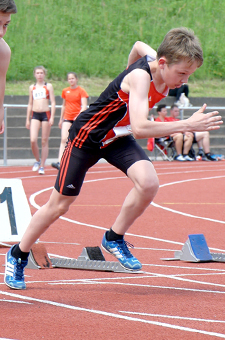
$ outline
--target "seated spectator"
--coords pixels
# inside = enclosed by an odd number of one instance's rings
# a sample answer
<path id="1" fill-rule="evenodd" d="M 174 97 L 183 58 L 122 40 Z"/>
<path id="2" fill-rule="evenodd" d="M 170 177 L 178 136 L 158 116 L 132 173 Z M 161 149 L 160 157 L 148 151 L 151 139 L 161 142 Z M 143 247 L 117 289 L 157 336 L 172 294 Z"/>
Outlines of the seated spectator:
<path id="1" fill-rule="evenodd" d="M 192 104 L 191 104 L 188 96 L 189 94 L 189 88 L 187 84 L 183 84 L 180 88 L 170 89 L 169 92 L 169 96 L 175 97 L 175 104 L 179 106 L 180 107 L 185 107 L 192 106 Z"/>
<path id="2" fill-rule="evenodd" d="M 173 160 L 184 161 L 192 161 L 195 160 L 188 156 L 189 151 L 192 145 L 193 139 L 193 135 L 192 133 L 183 135 L 183 133 L 175 133 L 169 136 L 169 137 L 173 139 L 176 151 L 176 155 Z M 157 108 L 158 118 L 155 119 L 155 121 L 162 122 L 171 121 L 176 120 L 171 117 L 167 117 L 167 110 L 166 105 L 162 104 L 159 104 Z"/>
<path id="3" fill-rule="evenodd" d="M 188 133 L 193 135 L 193 142 L 191 143 L 197 143 L 198 145 L 199 150 L 198 151 L 198 156 L 201 156 L 201 159 L 205 161 L 215 161 L 217 160 L 212 154 L 210 151 L 210 136 L 208 131 L 204 131 L 200 132 Z M 178 117 L 180 113 L 179 107 L 175 104 L 171 106 L 170 111 L 170 115 L 169 119 L 178 120 Z"/>

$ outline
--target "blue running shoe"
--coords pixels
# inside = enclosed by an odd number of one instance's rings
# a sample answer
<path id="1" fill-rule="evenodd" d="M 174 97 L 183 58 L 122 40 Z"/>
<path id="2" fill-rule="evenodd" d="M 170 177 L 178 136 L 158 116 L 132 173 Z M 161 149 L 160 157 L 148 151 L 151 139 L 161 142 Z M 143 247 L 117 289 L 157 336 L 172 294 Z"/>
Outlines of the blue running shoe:
<path id="1" fill-rule="evenodd" d="M 13 246 L 8 252 L 6 255 L 6 261 L 5 274 L 4 281 L 6 285 L 13 289 L 26 289 L 26 285 L 24 281 L 24 269 L 28 262 L 28 260 L 24 261 L 24 260 L 14 258 L 11 253 Z"/>
<path id="2" fill-rule="evenodd" d="M 138 261 L 138 259 L 134 257 L 131 253 L 128 248 L 128 245 L 132 247 L 133 249 L 133 245 L 132 245 L 126 241 L 122 240 L 112 241 L 107 241 L 106 238 L 106 234 L 104 234 L 101 247 L 107 252 L 115 256 L 119 261 L 124 268 L 130 270 L 134 271 L 135 270 L 139 270 L 142 268 L 142 264 Z"/>

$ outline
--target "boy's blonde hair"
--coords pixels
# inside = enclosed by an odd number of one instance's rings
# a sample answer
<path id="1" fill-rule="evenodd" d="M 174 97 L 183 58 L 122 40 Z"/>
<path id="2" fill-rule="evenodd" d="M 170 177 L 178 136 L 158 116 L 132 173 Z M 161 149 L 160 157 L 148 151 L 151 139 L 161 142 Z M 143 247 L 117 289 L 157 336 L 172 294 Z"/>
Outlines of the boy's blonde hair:
<path id="1" fill-rule="evenodd" d="M 196 61 L 199 68 L 203 62 L 203 54 L 201 46 L 199 39 L 195 36 L 193 31 L 184 27 L 180 28 L 175 28 L 170 30 L 165 36 L 163 41 L 159 47 L 157 53 L 157 57 L 158 61 L 161 57 L 166 57 L 168 65 L 180 62 L 180 61 L 185 60 L 192 64 Z"/>

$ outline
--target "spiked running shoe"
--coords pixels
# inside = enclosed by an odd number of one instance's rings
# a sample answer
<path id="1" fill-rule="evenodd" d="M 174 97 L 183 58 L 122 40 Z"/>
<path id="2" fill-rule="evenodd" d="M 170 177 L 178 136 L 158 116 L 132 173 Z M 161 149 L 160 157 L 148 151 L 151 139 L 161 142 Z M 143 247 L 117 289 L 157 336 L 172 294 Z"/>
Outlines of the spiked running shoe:
<path id="1" fill-rule="evenodd" d="M 139 270 L 142 268 L 142 264 L 138 261 L 138 259 L 134 257 L 131 253 L 128 248 L 128 245 L 132 247 L 134 246 L 130 244 L 126 241 L 122 240 L 112 241 L 107 241 L 106 238 L 105 234 L 104 234 L 101 247 L 107 252 L 115 256 L 119 261 L 124 268 L 133 271 Z"/>
<path id="2" fill-rule="evenodd" d="M 6 285 L 13 289 L 26 289 L 26 285 L 24 281 L 24 269 L 28 262 L 28 260 L 24 261 L 19 258 L 19 259 L 14 258 L 11 253 L 12 249 L 13 248 L 11 248 L 6 255 L 6 261 L 5 274 L 4 281 Z"/>

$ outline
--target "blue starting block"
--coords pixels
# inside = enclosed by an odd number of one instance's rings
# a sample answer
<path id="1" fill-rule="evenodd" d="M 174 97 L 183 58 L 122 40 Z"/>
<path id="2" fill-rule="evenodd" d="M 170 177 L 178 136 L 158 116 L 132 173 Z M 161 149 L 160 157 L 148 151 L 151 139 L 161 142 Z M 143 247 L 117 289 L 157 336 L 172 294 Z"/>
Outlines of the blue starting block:
<path id="1" fill-rule="evenodd" d="M 176 259 L 177 259 L 189 262 L 203 262 L 212 261 L 212 255 L 211 255 L 205 238 L 203 234 L 193 234 L 188 236 L 188 239 L 183 246 L 182 250 L 180 251 L 176 251 L 174 255 Z"/>
<path id="2" fill-rule="evenodd" d="M 203 234 L 191 234 L 193 235 L 188 235 L 188 239 L 184 244 L 181 251 L 175 251 L 174 256 L 174 258 L 165 258 L 161 260 L 180 260 L 188 262 L 204 262 L 215 261 L 217 260 L 213 258 L 215 254 L 211 254 L 208 247 L 206 240 Z M 224 258 L 224 254 L 217 254 L 218 255 L 223 255 L 223 261 L 220 260 L 219 262 L 225 262 Z"/>
<path id="3" fill-rule="evenodd" d="M 180 260 L 188 262 L 221 262 L 225 263 L 225 253 L 210 253 L 206 240 L 203 234 L 193 234 L 188 236 L 188 239 L 184 244 L 181 251 L 175 251 L 174 256 L 174 258 L 164 258 L 161 260 L 168 260 L 166 261 L 175 260 Z"/>

